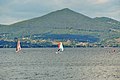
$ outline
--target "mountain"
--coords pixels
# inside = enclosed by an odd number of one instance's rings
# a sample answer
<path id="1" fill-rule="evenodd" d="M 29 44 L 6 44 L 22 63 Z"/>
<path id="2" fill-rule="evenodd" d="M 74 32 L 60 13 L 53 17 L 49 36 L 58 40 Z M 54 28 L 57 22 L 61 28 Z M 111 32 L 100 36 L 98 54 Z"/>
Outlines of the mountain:
<path id="1" fill-rule="evenodd" d="M 82 38 L 80 37 L 81 35 L 84 40 L 81 41 L 87 41 L 91 42 L 95 41 L 100 42 L 104 40 L 109 39 L 116 38 L 120 36 L 120 22 L 110 18 L 105 17 L 101 17 L 91 18 L 87 16 L 80 13 L 79 13 L 67 8 L 61 10 L 60 10 L 59 10 L 52 12 L 40 17 L 38 17 L 31 19 L 15 23 L 15 24 L 8 25 L 6 26 L 1 26 L 0 29 L 0 34 L 3 34 L 0 37 L 4 38 L 5 39 L 13 39 L 17 37 L 20 38 L 25 37 L 29 37 L 31 39 L 48 39 L 48 38 L 45 37 L 49 37 L 50 40 L 51 38 L 52 40 L 54 36 L 58 36 L 61 37 L 60 39 L 62 39 L 62 36 L 63 36 L 67 39 L 71 39 L 68 37 L 72 35 L 72 39 L 78 40 L 82 40 L 78 38 Z M 92 41 L 93 37 L 95 40 Z M 83 38 L 84 37 L 86 38 Z"/>
<path id="2" fill-rule="evenodd" d="M 6 25 L 0 24 L 0 34 L 3 33 L 9 32 L 7 30 L 9 29 L 8 25 Z"/>
<path id="3" fill-rule="evenodd" d="M 59 28 L 64 29 L 68 28 L 79 29 L 96 30 L 104 30 L 108 28 L 109 27 L 111 27 L 111 25 L 104 23 L 101 24 L 101 22 L 93 19 L 89 17 L 73 11 L 67 8 L 64 9 L 52 12 L 48 14 L 41 17 L 34 18 L 29 20 L 24 21 L 10 25 L 10 26 L 15 27 L 33 28 L 34 26 L 34 29 L 43 28 L 53 28 L 57 29 L 55 28 L 61 29 Z"/>
<path id="4" fill-rule="evenodd" d="M 8 26 L 6 25 L 0 24 L 0 28 L 2 26 Z"/>
<path id="5" fill-rule="evenodd" d="M 93 18 L 99 21 L 108 23 L 119 24 L 120 22 L 111 18 L 105 17 L 95 17 L 97 18 Z"/>
<path id="6" fill-rule="evenodd" d="M 75 33 L 79 34 L 82 33 L 82 34 L 86 33 L 87 35 L 86 31 L 100 31 L 98 32 L 108 31 L 110 28 L 115 27 L 105 22 L 102 22 L 98 20 L 90 18 L 90 17 L 84 15 L 73 11 L 67 8 L 61 10 L 60 10 L 59 10 L 52 12 L 40 17 L 35 18 L 28 20 L 27 20 L 13 24 L 9 25 L 9 27 L 7 31 L 9 32 L 17 35 L 20 34 L 24 35 L 29 34 L 38 34 L 45 33 L 49 32 L 57 34 L 77 34 Z"/>
<path id="7" fill-rule="evenodd" d="M 119 29 L 120 27 L 120 22 L 116 20 L 106 17 L 98 17 L 94 18 L 94 19 L 101 22 L 107 23 L 113 26 L 118 26 Z"/>

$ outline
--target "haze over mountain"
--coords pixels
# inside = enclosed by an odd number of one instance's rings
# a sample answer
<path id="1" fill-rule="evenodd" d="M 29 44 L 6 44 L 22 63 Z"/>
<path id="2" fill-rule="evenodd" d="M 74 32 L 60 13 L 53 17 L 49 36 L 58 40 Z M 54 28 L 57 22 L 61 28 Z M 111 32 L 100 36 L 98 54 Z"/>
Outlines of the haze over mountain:
<path id="1" fill-rule="evenodd" d="M 46 34 L 44 33 L 51 34 L 69 34 L 86 35 L 93 36 L 100 39 L 101 40 L 109 38 L 118 37 L 120 36 L 120 22 L 106 17 L 96 18 L 91 18 L 80 13 L 75 12 L 67 8 L 64 9 L 55 11 L 47 14 L 43 16 L 24 21 L 9 25 L 4 27 L 0 27 L 0 33 L 8 33 L 8 37 L 11 38 L 24 36 L 38 34 Z"/>

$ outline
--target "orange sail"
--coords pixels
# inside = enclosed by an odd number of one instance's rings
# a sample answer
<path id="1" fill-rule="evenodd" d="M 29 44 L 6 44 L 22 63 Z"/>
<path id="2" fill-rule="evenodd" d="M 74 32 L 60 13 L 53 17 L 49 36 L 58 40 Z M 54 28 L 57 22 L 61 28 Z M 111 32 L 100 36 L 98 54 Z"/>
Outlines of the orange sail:
<path id="1" fill-rule="evenodd" d="M 60 41 L 58 44 L 58 49 L 60 49 Z"/>

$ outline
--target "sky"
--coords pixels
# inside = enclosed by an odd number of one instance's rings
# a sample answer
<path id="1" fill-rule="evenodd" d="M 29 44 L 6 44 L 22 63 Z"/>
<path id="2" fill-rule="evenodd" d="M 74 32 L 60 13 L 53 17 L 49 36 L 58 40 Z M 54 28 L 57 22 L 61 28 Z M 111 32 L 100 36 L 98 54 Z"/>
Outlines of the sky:
<path id="1" fill-rule="evenodd" d="M 68 8 L 76 12 L 83 14 L 92 18 L 97 17 L 107 17 L 120 21 L 120 0 L 0 0 L 0 24 L 4 24 L 7 25 L 15 23 L 21 21 L 34 18 L 37 17 L 39 17 L 54 11 L 63 9 L 64 8 Z"/>

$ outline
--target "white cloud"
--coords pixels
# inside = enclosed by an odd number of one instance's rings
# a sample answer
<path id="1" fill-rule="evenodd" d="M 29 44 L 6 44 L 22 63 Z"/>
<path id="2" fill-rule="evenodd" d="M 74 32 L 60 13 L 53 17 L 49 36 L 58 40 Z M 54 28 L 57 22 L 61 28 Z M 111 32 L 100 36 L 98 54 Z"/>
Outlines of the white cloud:
<path id="1" fill-rule="evenodd" d="M 104 4 L 110 1 L 108 0 L 88 0 L 91 1 L 95 4 Z"/>

